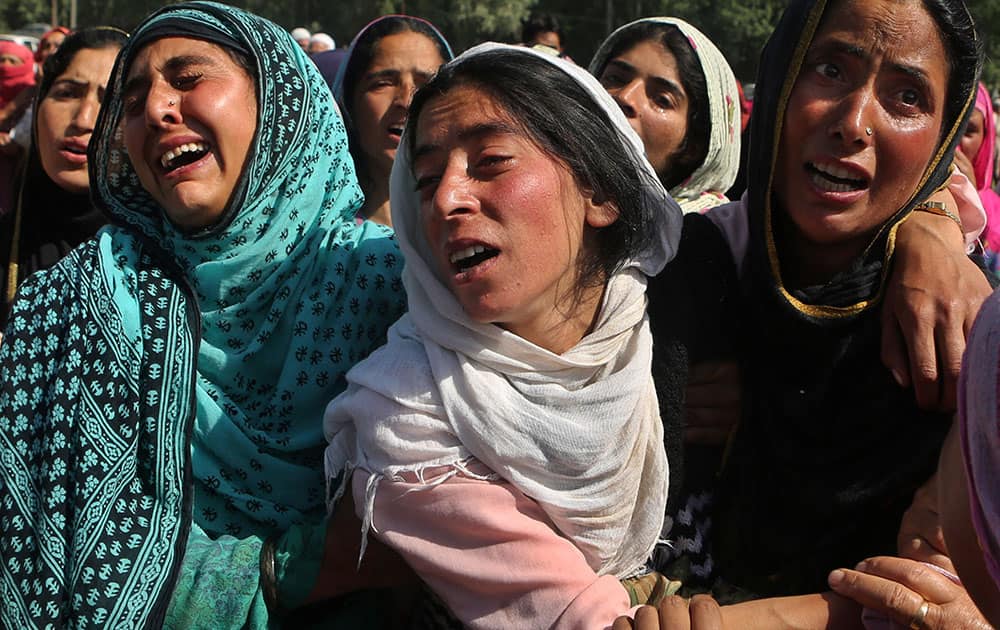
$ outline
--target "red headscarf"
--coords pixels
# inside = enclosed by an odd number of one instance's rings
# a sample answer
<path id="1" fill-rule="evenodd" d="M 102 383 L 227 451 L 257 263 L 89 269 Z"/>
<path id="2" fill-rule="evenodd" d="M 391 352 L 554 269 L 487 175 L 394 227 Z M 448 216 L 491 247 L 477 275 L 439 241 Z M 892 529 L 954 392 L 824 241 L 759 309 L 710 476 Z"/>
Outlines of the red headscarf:
<path id="1" fill-rule="evenodd" d="M 62 26 L 56 26 L 45 33 L 40 39 L 38 48 L 34 54 L 34 60 L 38 63 L 42 63 L 41 54 L 41 44 L 45 42 L 53 33 L 60 33 L 66 36 L 71 33 L 70 29 Z"/>
<path id="2" fill-rule="evenodd" d="M 13 54 L 22 60 L 22 64 L 17 66 L 5 65 L 0 65 L 0 107 L 4 106 L 22 90 L 34 84 L 34 73 L 33 54 L 29 49 L 19 44 L 8 41 L 0 41 L 0 55 Z"/>

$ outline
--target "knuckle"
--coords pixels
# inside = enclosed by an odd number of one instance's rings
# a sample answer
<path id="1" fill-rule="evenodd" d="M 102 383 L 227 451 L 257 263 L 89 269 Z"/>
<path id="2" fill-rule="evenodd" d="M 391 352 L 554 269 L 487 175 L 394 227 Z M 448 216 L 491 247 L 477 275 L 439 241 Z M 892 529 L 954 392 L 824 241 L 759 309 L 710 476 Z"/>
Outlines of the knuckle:
<path id="1" fill-rule="evenodd" d="M 883 602 L 889 610 L 893 610 L 901 612 L 905 612 L 905 607 L 909 600 L 908 596 L 908 592 L 905 588 L 898 584 L 893 584 L 883 596 Z"/>

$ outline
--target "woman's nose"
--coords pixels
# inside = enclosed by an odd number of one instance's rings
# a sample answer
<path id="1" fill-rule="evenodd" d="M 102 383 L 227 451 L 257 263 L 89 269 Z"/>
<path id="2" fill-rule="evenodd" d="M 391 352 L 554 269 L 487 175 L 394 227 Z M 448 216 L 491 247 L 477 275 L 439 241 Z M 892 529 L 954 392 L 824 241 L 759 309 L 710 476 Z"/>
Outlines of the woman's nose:
<path id="1" fill-rule="evenodd" d="M 472 190 L 471 181 L 464 166 L 454 163 L 447 166 L 436 187 L 433 200 L 433 208 L 436 215 L 441 219 L 477 212 L 479 208 L 479 202 Z"/>
<path id="2" fill-rule="evenodd" d="M 831 123 L 830 130 L 831 134 L 844 142 L 868 144 L 873 136 L 876 123 L 876 117 L 875 105 L 877 101 L 873 89 L 866 84 L 855 89 L 842 100 L 839 107 L 834 112 L 836 119 Z"/>
<path id="3" fill-rule="evenodd" d="M 75 127 L 83 131 L 93 131 L 94 126 L 100 107 L 100 102 L 90 96 L 86 96 L 80 100 L 72 122 Z"/>
<path id="4" fill-rule="evenodd" d="M 611 92 L 612 96 L 628 119 L 638 116 L 638 106 L 637 99 L 641 93 L 642 89 L 641 81 L 637 78 L 623 86 Z"/>
<path id="5" fill-rule="evenodd" d="M 148 125 L 157 126 L 165 124 L 179 124 L 183 119 L 180 110 L 181 98 L 178 92 L 169 86 L 155 84 L 150 87 L 146 97 L 146 114 Z"/>

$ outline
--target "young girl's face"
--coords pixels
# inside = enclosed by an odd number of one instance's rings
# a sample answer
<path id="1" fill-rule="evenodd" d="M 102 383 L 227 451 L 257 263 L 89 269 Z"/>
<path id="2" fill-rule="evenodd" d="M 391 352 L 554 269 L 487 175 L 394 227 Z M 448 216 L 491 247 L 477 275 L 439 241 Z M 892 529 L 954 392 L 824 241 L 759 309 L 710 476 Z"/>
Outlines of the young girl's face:
<path id="1" fill-rule="evenodd" d="M 567 323 L 587 319 L 586 331 L 603 291 L 603 286 L 580 288 L 579 268 L 584 253 L 586 229 L 607 226 L 616 219 L 608 204 L 596 204 L 580 186 L 567 166 L 541 149 L 509 114 L 492 103 L 489 95 L 475 87 L 461 86 L 428 101 L 417 120 L 413 168 L 421 200 L 421 221 L 437 272 L 473 321 L 495 323 L 543 347 L 559 346 Z"/>

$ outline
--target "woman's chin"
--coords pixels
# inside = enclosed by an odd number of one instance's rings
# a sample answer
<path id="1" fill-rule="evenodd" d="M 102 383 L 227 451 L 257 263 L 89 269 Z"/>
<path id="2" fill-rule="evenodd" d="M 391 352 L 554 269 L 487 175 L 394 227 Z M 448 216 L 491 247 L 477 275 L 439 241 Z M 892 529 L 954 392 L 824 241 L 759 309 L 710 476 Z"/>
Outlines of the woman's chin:
<path id="1" fill-rule="evenodd" d="M 173 224 L 185 230 L 194 230 L 207 227 L 215 223 L 223 215 L 224 207 L 208 204 L 200 203 L 196 200 L 178 200 L 165 200 L 161 202 L 167 216 Z"/>

